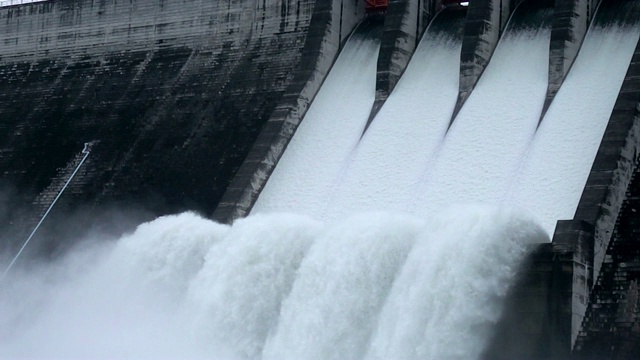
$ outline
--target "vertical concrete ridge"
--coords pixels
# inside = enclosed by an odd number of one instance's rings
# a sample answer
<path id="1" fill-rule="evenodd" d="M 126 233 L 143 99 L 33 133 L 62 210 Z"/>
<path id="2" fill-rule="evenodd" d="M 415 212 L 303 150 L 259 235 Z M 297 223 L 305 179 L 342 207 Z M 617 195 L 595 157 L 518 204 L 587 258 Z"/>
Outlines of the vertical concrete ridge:
<path id="1" fill-rule="evenodd" d="M 567 75 L 577 56 L 585 37 L 594 13 L 594 0 L 555 0 L 550 46 L 548 83 L 548 87 L 539 123 L 541 122 L 549 107 Z"/>
<path id="2" fill-rule="evenodd" d="M 367 123 L 364 130 L 365 132 L 375 116 L 395 87 L 400 78 L 406 69 L 424 31 L 431 20 L 435 16 L 438 0 L 390 0 L 384 18 L 384 24 L 379 55 L 377 64 L 376 93 L 374 103 Z"/>
<path id="3" fill-rule="evenodd" d="M 615 229 L 616 221 L 622 205 L 626 197 L 626 192 L 635 169 L 635 163 L 640 151 L 640 110 L 638 102 L 640 101 L 640 41 L 636 48 L 597 153 L 574 217 L 594 224 L 595 228 L 595 273 L 598 274 L 607 248 Z"/>
<path id="4" fill-rule="evenodd" d="M 508 16 L 510 12 L 509 9 L 505 9 L 505 4 L 500 0 L 474 0 L 469 2 L 468 10 L 463 32 L 463 40 L 461 54 L 459 92 L 450 123 L 450 126 L 474 88 L 489 62 L 492 55 L 497 45 L 502 29 L 504 23 L 503 18 Z"/>
<path id="5" fill-rule="evenodd" d="M 557 345 L 553 352 L 555 357 L 568 357 L 576 341 L 588 306 L 590 290 L 594 283 L 593 267 L 594 263 L 594 226 L 584 221 L 576 220 L 566 220 L 558 222 L 552 241 L 555 258 L 564 262 L 560 268 L 563 278 L 558 281 L 560 289 L 554 291 L 556 315 L 551 317 L 557 321 L 552 326 L 558 336 L 553 341 Z"/>
<path id="6" fill-rule="evenodd" d="M 573 350 L 573 359 L 615 359 L 632 360 L 637 359 L 640 354 L 640 307 L 638 285 L 640 274 L 640 243 L 637 239 L 637 232 L 640 225 L 637 209 L 640 204 L 640 176 L 638 176 L 638 165 L 636 161 L 636 170 L 630 181 L 627 197 L 622 206 L 616 224 L 615 231 L 607 249 L 606 256 L 596 283 L 591 293 L 589 306 Z"/>
<path id="7" fill-rule="evenodd" d="M 225 192 L 218 206 L 212 214 L 214 220 L 225 223 L 229 223 L 248 214 L 261 192 L 314 98 L 337 56 L 342 42 L 364 16 L 364 5 L 357 1 L 333 0 L 316 2 L 302 54 L 302 60 L 294 75 L 291 83 L 287 88 L 282 99 L 261 130 L 255 143 Z"/>

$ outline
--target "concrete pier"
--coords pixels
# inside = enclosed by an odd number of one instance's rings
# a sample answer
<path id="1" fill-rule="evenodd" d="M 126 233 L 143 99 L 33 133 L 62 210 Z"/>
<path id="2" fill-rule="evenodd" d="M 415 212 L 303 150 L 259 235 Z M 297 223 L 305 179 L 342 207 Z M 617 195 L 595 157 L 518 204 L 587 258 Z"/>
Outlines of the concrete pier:
<path id="1" fill-rule="evenodd" d="M 441 9 L 440 0 L 390 0 L 388 8 L 384 16 L 384 27 L 381 42 L 380 54 L 378 60 L 376 86 L 376 96 L 367 126 L 369 125 L 395 87 L 405 70 L 419 42 L 424 31 L 435 15 Z"/>
<path id="2" fill-rule="evenodd" d="M 549 66 L 549 76 L 547 93 L 540 120 L 542 120 L 552 101 L 567 75 L 577 56 L 594 14 L 597 4 L 597 0 L 556 0 L 554 8 L 553 23 L 551 36 Z"/>

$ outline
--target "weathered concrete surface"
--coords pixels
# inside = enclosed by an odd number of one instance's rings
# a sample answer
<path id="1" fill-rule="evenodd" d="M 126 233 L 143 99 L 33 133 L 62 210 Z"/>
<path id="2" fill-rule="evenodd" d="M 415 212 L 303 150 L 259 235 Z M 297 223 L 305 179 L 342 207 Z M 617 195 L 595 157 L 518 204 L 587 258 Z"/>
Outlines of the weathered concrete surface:
<path id="1" fill-rule="evenodd" d="M 609 359 L 630 360 L 640 358 L 640 296 L 638 283 L 640 278 L 640 218 L 637 213 L 640 208 L 640 176 L 636 161 L 636 169 L 627 193 L 627 197 L 620 211 L 614 234 L 606 255 L 599 277 L 591 295 L 587 316 L 575 346 L 572 359 Z"/>
<path id="2" fill-rule="evenodd" d="M 552 288 L 555 307 L 551 316 L 555 321 L 552 328 L 560 335 L 553 339 L 553 343 L 558 345 L 553 352 L 554 357 L 569 355 L 579 333 L 589 301 L 589 294 L 594 282 L 594 273 L 593 269 L 594 261 L 593 247 L 594 243 L 594 229 L 592 225 L 583 221 L 558 221 L 552 242 L 554 260 L 561 264 Z"/>
<path id="3" fill-rule="evenodd" d="M 306 61 L 302 54 L 314 8 L 314 0 L 248 0 L 226 1 L 185 0 L 58 0 L 0 9 L 0 181 L 0 191 L 8 193 L 13 211 L 1 211 L 0 228 L 5 235 L 31 228 L 42 208 L 44 199 L 51 198 L 72 167 L 85 142 L 95 141 L 91 155 L 56 207 L 53 218 L 63 211 L 121 202 L 146 209 L 145 218 L 189 209 L 208 214 L 212 212 L 264 125 L 274 112 L 282 110 L 282 101 L 300 64 Z M 335 39 L 346 36 L 350 23 L 335 29 Z M 347 19 L 352 1 L 345 1 L 343 12 Z M 329 51 L 318 57 L 333 60 Z"/>
<path id="4" fill-rule="evenodd" d="M 580 48 L 586 35 L 589 25 L 595 12 L 596 0 L 555 0 L 550 46 L 549 67 L 548 88 L 540 120 L 542 119 L 567 75 L 577 56 Z"/>
<path id="5" fill-rule="evenodd" d="M 537 360 L 568 359 L 571 353 L 572 346 L 579 332 L 588 302 L 589 292 L 593 282 L 593 227 L 586 222 L 574 221 L 560 221 L 558 225 L 552 243 L 539 245 L 521 269 L 519 279 L 508 295 L 504 315 L 496 328 L 495 333 L 483 357 L 488 360 L 518 359 Z"/>
<path id="6" fill-rule="evenodd" d="M 507 3 L 500 0 L 475 0 L 469 2 L 467 18 L 464 28 L 464 37 L 461 54 L 460 82 L 458 99 L 452 117 L 452 121 L 460 110 L 466 100 L 475 86 L 481 75 L 488 64 L 498 42 L 501 32 L 504 18 L 508 17 L 509 12 L 503 13 L 503 8 Z"/>
<path id="7" fill-rule="evenodd" d="M 439 0 L 390 0 L 384 19 L 384 26 L 377 66 L 376 91 L 375 99 L 366 129 L 395 87 L 406 68 L 416 48 L 425 29 L 441 6 Z"/>
<path id="8" fill-rule="evenodd" d="M 595 223 L 595 271 L 597 281 L 591 293 L 589 307 L 573 352 L 573 359 L 621 359 L 628 360 L 640 358 L 640 306 L 638 288 L 640 276 L 640 225 L 638 213 L 640 208 L 640 100 L 640 41 L 636 48 L 580 201 L 575 217 Z M 636 1 L 619 1 L 603 0 L 598 13 L 611 13 L 604 20 L 603 26 L 610 22 L 637 26 L 640 18 L 640 4 Z"/>
<path id="9" fill-rule="evenodd" d="M 295 73 L 295 77 L 287 89 L 285 95 L 261 131 L 249 154 L 226 191 L 219 205 L 213 214 L 214 219 L 221 222 L 230 222 L 247 214 L 254 204 L 283 153 L 336 58 L 341 44 L 364 15 L 364 9 L 359 1 L 350 1 L 332 0 L 334 1 L 318 2 L 314 11 L 307 39 L 303 51 L 303 59 L 300 66 Z"/>

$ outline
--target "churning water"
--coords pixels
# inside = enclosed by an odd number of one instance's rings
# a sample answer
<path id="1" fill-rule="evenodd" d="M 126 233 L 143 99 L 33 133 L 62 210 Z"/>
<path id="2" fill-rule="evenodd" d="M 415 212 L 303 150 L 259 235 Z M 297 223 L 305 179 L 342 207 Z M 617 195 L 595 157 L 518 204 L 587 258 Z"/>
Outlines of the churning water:
<path id="1" fill-rule="evenodd" d="M 0 301 L 0 354 L 5 358 L 111 359 L 115 358 L 326 359 L 401 358 L 472 359 L 482 350 L 486 333 L 499 316 L 501 300 L 529 243 L 547 241 L 545 232 L 525 216 L 513 211 L 488 208 L 453 208 L 429 219 L 383 213 L 369 213 L 327 224 L 299 215 L 255 215 L 226 227 L 189 213 L 164 217 L 140 226 L 135 232 L 112 243 L 81 248 L 54 264 L 16 271 L 4 281 Z"/>

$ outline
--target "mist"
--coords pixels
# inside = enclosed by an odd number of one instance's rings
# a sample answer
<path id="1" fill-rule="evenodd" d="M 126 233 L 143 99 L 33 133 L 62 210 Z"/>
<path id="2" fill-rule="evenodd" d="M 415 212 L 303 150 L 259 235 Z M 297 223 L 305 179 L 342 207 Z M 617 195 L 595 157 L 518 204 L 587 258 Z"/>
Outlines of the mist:
<path id="1" fill-rule="evenodd" d="M 486 341 L 488 330 L 469 333 L 462 328 L 490 329 L 499 317 L 507 289 L 527 251 L 527 244 L 548 241 L 547 234 L 524 213 L 510 209 L 471 206 L 451 208 L 427 219 L 395 213 L 364 213 L 332 223 L 323 223 L 304 216 L 285 214 L 258 215 L 239 220 L 231 226 L 219 224 L 191 213 L 166 216 L 140 225 L 135 231 L 118 238 L 84 239 L 56 260 L 35 262 L 16 267 L 0 285 L 0 352 L 8 359 L 30 358 L 101 359 L 112 358 L 161 359 L 236 358 L 240 359 L 283 358 L 415 358 L 425 356 L 452 359 L 477 359 Z M 433 318 L 439 319 L 439 327 L 433 327 Z M 464 333 L 464 342 L 459 344 L 459 334 Z"/>

